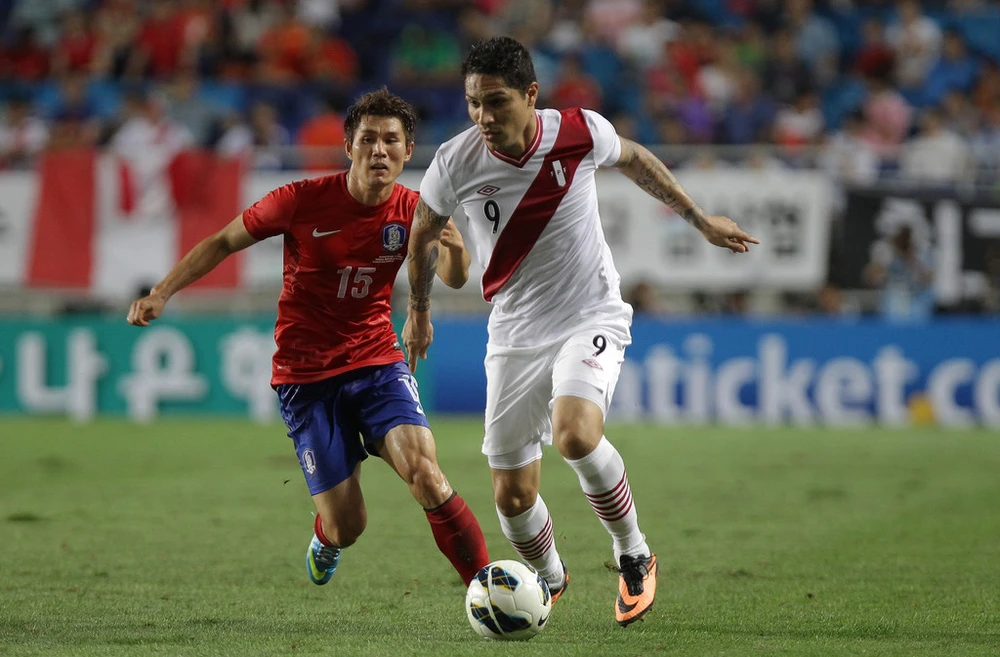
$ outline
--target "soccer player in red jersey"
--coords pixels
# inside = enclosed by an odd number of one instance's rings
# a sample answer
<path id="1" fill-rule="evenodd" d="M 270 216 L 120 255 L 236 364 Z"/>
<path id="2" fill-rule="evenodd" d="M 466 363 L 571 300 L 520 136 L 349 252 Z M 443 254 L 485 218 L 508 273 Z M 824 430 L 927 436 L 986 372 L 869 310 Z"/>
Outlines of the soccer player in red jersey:
<path id="1" fill-rule="evenodd" d="M 335 572 L 342 550 L 356 542 L 366 525 L 366 511 L 360 483 L 360 464 L 371 453 L 383 458 L 407 484 L 414 498 L 424 508 L 437 545 L 467 584 L 489 560 L 483 534 L 475 516 L 451 486 L 437 463 L 435 443 L 420 403 L 416 383 L 407 366 L 392 326 L 390 303 L 393 281 L 407 254 L 408 235 L 419 194 L 395 182 L 412 153 L 416 115 L 409 104 L 384 89 L 362 96 L 348 111 L 345 121 L 345 146 L 351 165 L 347 172 L 288 184 L 269 193 L 221 230 L 195 246 L 147 296 L 132 303 L 127 319 L 133 325 L 146 326 L 160 315 L 170 296 L 208 273 L 229 255 L 278 234 L 284 238 L 283 288 L 279 298 L 271 383 L 279 397 L 281 414 L 292 439 L 318 513 L 306 558 L 310 580 L 324 585 Z M 439 239 L 436 273 L 448 285 L 459 288 L 468 278 L 469 255 L 453 223 Z"/>

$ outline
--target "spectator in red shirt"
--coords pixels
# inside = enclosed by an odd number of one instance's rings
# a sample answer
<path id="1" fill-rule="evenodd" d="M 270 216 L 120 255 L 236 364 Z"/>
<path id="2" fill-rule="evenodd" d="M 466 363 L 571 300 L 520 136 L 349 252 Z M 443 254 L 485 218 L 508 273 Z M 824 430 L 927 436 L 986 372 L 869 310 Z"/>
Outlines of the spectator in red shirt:
<path id="1" fill-rule="evenodd" d="M 311 36 L 308 52 L 304 58 L 310 78 L 341 88 L 348 88 L 354 85 L 357 81 L 359 65 L 357 55 L 349 42 L 341 38 L 327 34 L 321 27 L 312 27 Z"/>
<path id="2" fill-rule="evenodd" d="M 174 0 L 154 0 L 151 17 L 143 24 L 138 37 L 138 46 L 131 69 L 133 73 L 145 73 L 159 79 L 171 77 L 179 69 L 184 42 L 184 21 L 178 11 Z"/>
<path id="3" fill-rule="evenodd" d="M 37 42 L 35 30 L 29 27 L 19 29 L 12 44 L 0 53 L 0 73 L 2 77 L 25 81 L 37 81 L 42 79 L 47 75 L 49 68 L 49 58 L 47 53 Z"/>
<path id="4" fill-rule="evenodd" d="M 324 101 L 322 111 L 305 122 L 297 134 L 297 144 L 303 148 L 302 164 L 304 169 L 312 171 L 339 169 L 345 165 L 344 146 L 345 134 L 343 126 L 343 118 L 337 113 L 335 100 L 331 98 Z"/>
<path id="5" fill-rule="evenodd" d="M 52 58 L 52 65 L 53 73 L 60 75 L 77 72 L 89 72 L 93 61 L 96 44 L 96 38 L 90 28 L 87 17 L 82 11 L 73 11 L 66 14 L 64 18 L 61 35 L 53 49 Z"/>
<path id="6" fill-rule="evenodd" d="M 595 79 L 584 70 L 578 57 L 570 56 L 564 59 L 560 76 L 551 97 L 552 106 L 560 109 L 564 108 L 579 107 L 601 111 L 603 102 L 602 93 L 600 86 Z"/>
<path id="7" fill-rule="evenodd" d="M 270 76 L 279 80 L 296 80 L 308 73 L 309 67 L 308 59 L 312 37 L 308 26 L 296 18 L 293 5 L 283 6 L 281 19 L 270 29 L 265 32 L 261 38 L 258 51 Z"/>
<path id="8" fill-rule="evenodd" d="M 878 75 L 881 71 L 891 70 L 894 59 L 894 52 L 886 42 L 884 28 L 881 21 L 876 17 L 869 17 L 862 26 L 862 44 L 857 53 L 854 62 L 854 71 L 864 76 Z"/>

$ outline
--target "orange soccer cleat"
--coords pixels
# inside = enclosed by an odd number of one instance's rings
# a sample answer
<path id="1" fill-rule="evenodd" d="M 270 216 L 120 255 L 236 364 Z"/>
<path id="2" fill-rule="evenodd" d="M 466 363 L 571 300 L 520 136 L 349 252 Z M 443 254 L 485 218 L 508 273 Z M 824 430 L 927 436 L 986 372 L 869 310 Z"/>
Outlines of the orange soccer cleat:
<path id="1" fill-rule="evenodd" d="M 651 553 L 649 557 L 634 557 L 627 555 L 622 555 L 620 559 L 619 580 L 619 590 L 615 606 L 615 613 L 617 622 L 624 627 L 641 618 L 652 608 L 655 596 L 658 566 L 656 555 Z"/>
<path id="2" fill-rule="evenodd" d="M 554 589 L 550 587 L 551 604 L 554 605 L 556 602 L 562 595 L 568 587 L 569 581 L 570 579 L 569 574 L 564 562 L 561 562 L 564 572 L 564 578 L 562 583 L 558 589 Z"/>

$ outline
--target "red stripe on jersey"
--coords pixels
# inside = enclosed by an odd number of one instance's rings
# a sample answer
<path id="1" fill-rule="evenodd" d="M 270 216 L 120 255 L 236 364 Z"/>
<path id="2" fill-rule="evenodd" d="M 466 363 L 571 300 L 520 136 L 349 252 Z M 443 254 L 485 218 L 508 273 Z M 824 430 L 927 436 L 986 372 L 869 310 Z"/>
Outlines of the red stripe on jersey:
<path id="1" fill-rule="evenodd" d="M 530 251 L 554 214 L 571 186 L 575 172 L 582 161 L 593 149 L 593 140 L 582 110 L 575 108 L 560 112 L 562 117 L 558 135 L 551 150 L 544 160 L 538 173 L 502 231 L 495 246 L 482 280 L 484 297 L 488 302 L 504 286 Z M 554 170 L 557 160 L 561 166 L 560 175 Z"/>

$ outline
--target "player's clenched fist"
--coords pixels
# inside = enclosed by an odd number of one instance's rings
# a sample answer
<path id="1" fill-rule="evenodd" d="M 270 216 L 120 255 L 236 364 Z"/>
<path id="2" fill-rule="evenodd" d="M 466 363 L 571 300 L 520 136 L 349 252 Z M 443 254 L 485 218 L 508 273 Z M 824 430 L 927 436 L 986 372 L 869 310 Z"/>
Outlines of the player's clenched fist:
<path id="1" fill-rule="evenodd" d="M 159 317 L 163 310 L 166 300 L 158 295 L 149 295 L 133 302 L 127 317 L 127 321 L 131 324 L 138 326 L 148 326 L 149 322 Z"/>
<path id="2" fill-rule="evenodd" d="M 427 350 L 433 339 L 433 327 L 430 321 L 429 312 L 414 311 L 410 308 L 402 332 L 403 343 L 406 350 L 408 362 L 411 373 L 415 373 L 418 359 L 427 359 Z"/>

